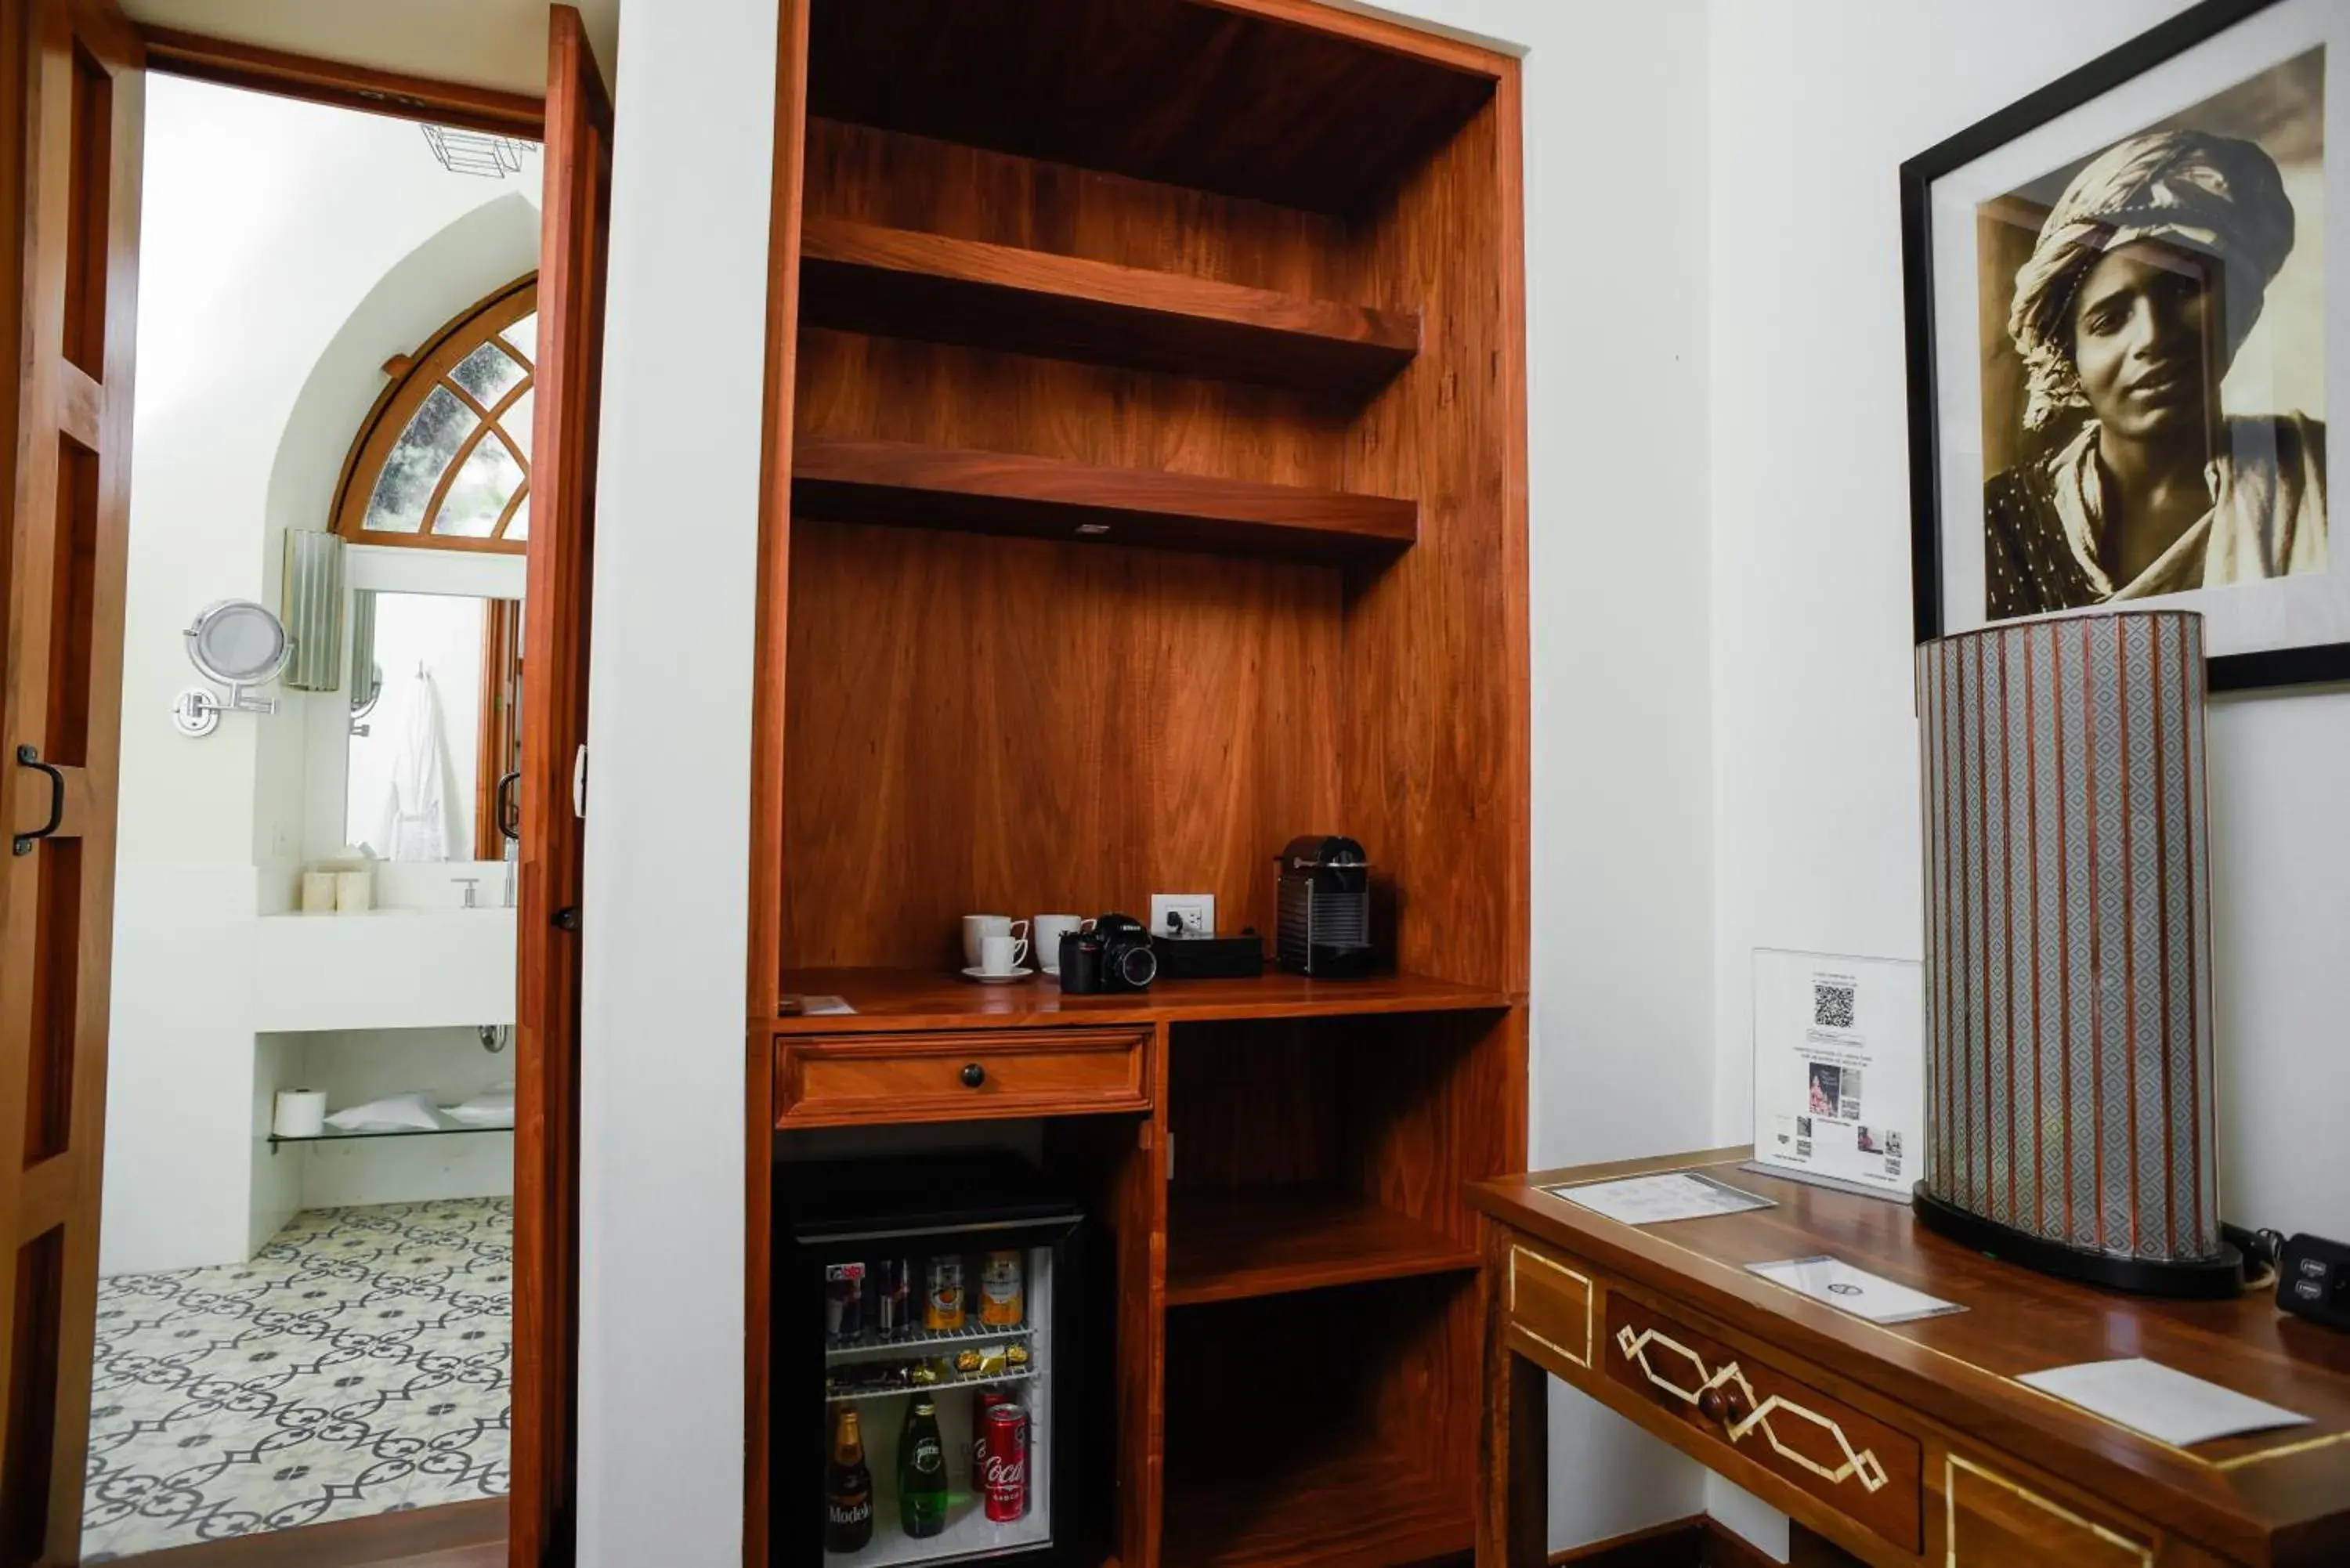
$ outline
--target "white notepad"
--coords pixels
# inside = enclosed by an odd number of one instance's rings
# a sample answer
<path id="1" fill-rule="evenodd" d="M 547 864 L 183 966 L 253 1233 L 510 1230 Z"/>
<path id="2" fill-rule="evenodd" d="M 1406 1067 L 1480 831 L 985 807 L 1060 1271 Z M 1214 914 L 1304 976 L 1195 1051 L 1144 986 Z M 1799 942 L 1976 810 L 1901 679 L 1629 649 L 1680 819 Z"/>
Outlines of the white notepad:
<path id="1" fill-rule="evenodd" d="M 1618 1221 L 1636 1226 L 1721 1215 L 1775 1206 L 1773 1200 L 1690 1172 L 1669 1173 L 1550 1188 L 1542 1189 Z"/>
<path id="2" fill-rule="evenodd" d="M 1965 1311 L 1963 1306 L 1928 1294 L 1827 1255 L 1747 1264 L 1749 1271 L 1783 1286 L 1866 1320 L 1881 1324 L 1902 1323 Z"/>
<path id="3" fill-rule="evenodd" d="M 2020 1376 L 2020 1381 L 2154 1438 L 2181 1448 L 2227 1436 L 2308 1423 L 2309 1418 L 2143 1358 L 2127 1358 L 2073 1365 Z"/>

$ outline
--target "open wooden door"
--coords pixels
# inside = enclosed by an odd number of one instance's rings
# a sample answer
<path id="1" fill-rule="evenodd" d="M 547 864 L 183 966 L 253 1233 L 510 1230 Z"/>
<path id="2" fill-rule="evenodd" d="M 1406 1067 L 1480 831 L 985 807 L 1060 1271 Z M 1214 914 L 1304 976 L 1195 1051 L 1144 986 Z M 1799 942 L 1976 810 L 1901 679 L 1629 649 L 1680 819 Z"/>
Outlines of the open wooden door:
<path id="1" fill-rule="evenodd" d="M 128 512 L 143 80 L 141 46 L 111 0 L 0 0 L 0 1209 L 6 1249 L 0 1255 L 0 1568 L 78 1562 L 96 1292 Z"/>
<path id="2" fill-rule="evenodd" d="M 570 1562 L 576 1469 L 577 1088 L 589 612 L 613 110 L 577 11 L 563 5 L 551 9 L 532 496 L 524 640 L 517 1040 L 521 1116 L 516 1142 L 515 1381 L 510 1564 L 522 1568 Z"/>

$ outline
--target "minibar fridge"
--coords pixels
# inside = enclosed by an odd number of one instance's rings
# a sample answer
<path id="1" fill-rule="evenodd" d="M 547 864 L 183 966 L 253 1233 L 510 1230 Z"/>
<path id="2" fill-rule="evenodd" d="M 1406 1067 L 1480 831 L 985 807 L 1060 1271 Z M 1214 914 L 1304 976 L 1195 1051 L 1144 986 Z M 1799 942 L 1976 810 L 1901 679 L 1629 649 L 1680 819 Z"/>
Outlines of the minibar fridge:
<path id="1" fill-rule="evenodd" d="M 1107 1468 L 1087 1459 L 1090 1381 L 1085 1335 L 1087 1211 L 1014 1154 L 961 1154 L 831 1162 L 781 1161 L 775 1166 L 771 1351 L 770 1563 L 801 1568 L 881 1568 L 979 1562 L 1047 1566 L 1098 1560 Z"/>

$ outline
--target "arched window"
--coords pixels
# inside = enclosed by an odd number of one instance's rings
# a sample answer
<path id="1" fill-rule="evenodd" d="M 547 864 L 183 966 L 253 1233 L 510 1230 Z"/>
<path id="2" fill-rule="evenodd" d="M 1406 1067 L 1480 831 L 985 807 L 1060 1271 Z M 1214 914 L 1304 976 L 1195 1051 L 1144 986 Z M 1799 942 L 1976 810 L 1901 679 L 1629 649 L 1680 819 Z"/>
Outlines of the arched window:
<path id="1" fill-rule="evenodd" d="M 344 470 L 336 502 L 334 527 L 348 542 L 522 553 L 529 526 L 529 481 L 537 318 L 534 272 L 461 313 L 414 353 L 386 363 L 390 383 L 361 426 Z"/>

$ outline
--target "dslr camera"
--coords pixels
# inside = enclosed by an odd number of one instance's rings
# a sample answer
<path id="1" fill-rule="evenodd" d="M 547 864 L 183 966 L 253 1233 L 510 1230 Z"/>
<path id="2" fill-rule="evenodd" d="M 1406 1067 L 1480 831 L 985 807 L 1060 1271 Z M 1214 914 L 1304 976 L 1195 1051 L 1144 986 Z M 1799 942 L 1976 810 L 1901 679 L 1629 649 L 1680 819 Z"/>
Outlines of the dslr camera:
<path id="1" fill-rule="evenodd" d="M 1138 919 L 1114 912 L 1096 919 L 1086 929 L 1063 935 L 1060 941 L 1059 982 L 1064 994 L 1090 994 L 1143 991 L 1157 978 L 1158 961 L 1148 929 Z"/>

